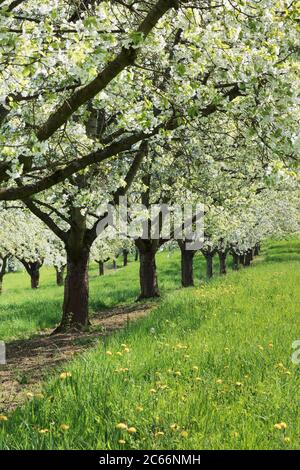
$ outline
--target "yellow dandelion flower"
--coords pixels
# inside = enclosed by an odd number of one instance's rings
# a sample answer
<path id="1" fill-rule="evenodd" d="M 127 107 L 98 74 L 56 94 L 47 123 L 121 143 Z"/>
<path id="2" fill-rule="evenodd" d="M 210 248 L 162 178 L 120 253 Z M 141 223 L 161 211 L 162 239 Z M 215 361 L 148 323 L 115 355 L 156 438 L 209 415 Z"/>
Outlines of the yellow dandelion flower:
<path id="1" fill-rule="evenodd" d="M 201 381 L 201 377 L 196 377 L 195 380 L 197 381 Z"/>
<path id="2" fill-rule="evenodd" d="M 149 393 L 153 394 L 156 393 L 156 390 L 152 388 L 152 389 L 149 390 Z"/>
<path id="3" fill-rule="evenodd" d="M 116 429 L 123 430 L 127 430 L 127 426 L 126 424 L 121 422 L 122 423 L 118 423 L 116 426 Z"/>
<path id="4" fill-rule="evenodd" d="M 26 394 L 28 398 L 33 398 L 34 396 L 35 395 L 31 392 L 29 392 Z"/>
<path id="5" fill-rule="evenodd" d="M 292 374 L 291 371 L 287 370 L 285 372 L 286 375 L 291 375 Z"/>
<path id="6" fill-rule="evenodd" d="M 180 371 L 176 371 L 175 374 L 177 376 L 181 376 L 181 372 Z"/>
<path id="7" fill-rule="evenodd" d="M 141 406 L 136 406 L 136 410 L 139 412 L 141 412 L 145 409 Z"/>
<path id="8" fill-rule="evenodd" d="M 116 355 L 121 356 L 123 355 L 122 352 L 118 351 L 116 354 Z"/>
<path id="9" fill-rule="evenodd" d="M 127 442 L 125 440 L 121 439 L 117 441 L 119 442 L 118 443 L 122 445 L 123 445 Z"/>
<path id="10" fill-rule="evenodd" d="M 44 434 L 48 433 L 49 431 L 50 430 L 46 428 L 44 429 L 39 430 L 39 433 Z"/>
<path id="11" fill-rule="evenodd" d="M 127 429 L 128 433 L 133 434 L 137 432 L 136 428 L 135 427 L 131 427 Z"/>
<path id="12" fill-rule="evenodd" d="M 183 431 L 180 433 L 181 437 L 186 438 L 188 437 L 188 432 L 187 431 Z"/>
<path id="13" fill-rule="evenodd" d="M 130 350 L 127 346 L 125 349 L 124 347 L 124 352 L 129 353 L 130 351 Z"/>
<path id="14" fill-rule="evenodd" d="M 258 349 L 262 351 L 264 350 L 264 347 L 260 345 L 258 345 Z"/>
<path id="15" fill-rule="evenodd" d="M 199 369 L 199 367 L 198 366 L 194 366 L 191 368 L 195 371 L 198 371 Z"/>
<path id="16" fill-rule="evenodd" d="M 61 430 L 64 431 L 68 430 L 70 427 L 69 425 L 65 424 L 61 424 L 60 427 Z"/>
<path id="17" fill-rule="evenodd" d="M 281 423 L 276 423 L 274 426 L 275 429 L 282 430 L 287 429 L 287 424 L 284 422 L 279 422 Z"/>
<path id="18" fill-rule="evenodd" d="M 178 431 L 176 430 L 180 429 L 179 425 L 175 423 L 171 425 L 170 428 L 171 429 L 174 431 Z"/>
<path id="19" fill-rule="evenodd" d="M 123 343 L 122 342 L 121 347 L 126 348 L 127 346 L 127 344 Z"/>
<path id="20" fill-rule="evenodd" d="M 285 437 L 284 440 L 285 443 L 290 443 L 291 439 L 289 437 Z"/>
<path id="21" fill-rule="evenodd" d="M 280 368 L 284 368 L 284 367 L 283 363 L 279 363 L 274 367 Z"/>
<path id="22" fill-rule="evenodd" d="M 45 396 L 41 393 L 36 393 L 34 396 L 38 399 L 43 399 L 44 397 Z"/>
<path id="23" fill-rule="evenodd" d="M 64 372 L 60 374 L 60 379 L 64 380 L 65 379 L 70 377 L 73 375 L 69 372 Z"/>
<path id="24" fill-rule="evenodd" d="M 190 358 L 190 355 L 186 354 L 185 353 L 184 358 Z"/>
<path id="25" fill-rule="evenodd" d="M 239 433 L 235 431 L 234 430 L 231 434 L 231 435 L 233 438 L 237 438 L 239 435 Z"/>
<path id="26" fill-rule="evenodd" d="M 268 345 L 268 346 L 271 350 L 274 346 L 272 342 L 271 341 Z"/>
<path id="27" fill-rule="evenodd" d="M 237 387 L 241 387 L 244 385 L 240 382 L 236 382 L 235 384 Z"/>
<path id="28" fill-rule="evenodd" d="M 106 350 L 106 355 L 111 356 L 114 354 L 112 352 L 108 350 L 107 352 Z"/>
<path id="29" fill-rule="evenodd" d="M 161 431 L 159 431 L 155 433 L 155 437 L 159 437 L 164 436 L 165 433 Z"/>
<path id="30" fill-rule="evenodd" d="M 4 415 L 0 415 L 0 421 L 4 421 L 2 422 L 7 421 L 8 421 L 8 417 Z"/>
<path id="31" fill-rule="evenodd" d="M 216 382 L 216 384 L 222 384 L 223 382 L 223 380 L 221 379 L 217 379 Z"/>

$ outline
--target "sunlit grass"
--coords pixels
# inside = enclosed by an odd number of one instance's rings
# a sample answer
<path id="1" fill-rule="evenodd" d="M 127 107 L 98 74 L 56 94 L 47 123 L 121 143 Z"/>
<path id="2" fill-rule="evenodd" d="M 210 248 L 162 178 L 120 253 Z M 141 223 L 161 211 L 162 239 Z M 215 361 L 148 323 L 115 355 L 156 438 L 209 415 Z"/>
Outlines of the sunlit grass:
<path id="1" fill-rule="evenodd" d="M 168 292 L 172 284 L 178 287 L 178 272 L 165 281 L 163 302 L 148 317 L 99 343 L 97 347 L 64 368 L 62 378 L 59 371 L 44 387 L 44 398 L 34 398 L 0 424 L 0 449 L 121 449 L 134 448 L 141 449 L 252 448 L 263 449 L 300 448 L 299 367 L 291 362 L 292 342 L 300 337 L 300 261 L 285 261 L 290 242 L 276 242 L 277 248 L 266 245 L 265 258 L 276 253 L 277 261 L 257 262 L 255 266 L 213 281 L 199 287 Z M 178 269 L 178 255 L 160 260 L 172 271 L 173 264 Z M 300 242 L 293 241 L 293 248 L 300 248 Z M 119 423 L 125 424 L 125 429 L 116 429 Z M 132 288 L 131 294 L 133 299 L 137 292 Z M 127 432 L 132 426 L 137 432 Z"/>

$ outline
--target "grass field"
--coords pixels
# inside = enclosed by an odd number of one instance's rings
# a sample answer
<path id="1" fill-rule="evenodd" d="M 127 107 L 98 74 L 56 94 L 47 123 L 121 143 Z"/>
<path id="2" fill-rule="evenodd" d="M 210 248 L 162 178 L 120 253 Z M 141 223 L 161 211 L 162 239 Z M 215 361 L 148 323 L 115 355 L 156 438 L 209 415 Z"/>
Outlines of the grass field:
<path id="1" fill-rule="evenodd" d="M 163 293 L 162 302 L 148 317 L 106 339 L 101 339 L 97 346 L 59 371 L 45 384 L 43 394 L 29 399 L 28 403 L 0 422 L 0 449 L 253 449 L 279 449 L 300 448 L 300 368 L 291 362 L 292 342 L 300 338 L 300 242 L 296 240 L 266 243 L 262 257 L 250 268 L 230 273 L 224 278 L 217 277 L 208 284 L 202 283 L 194 288 L 172 290 L 179 287 L 179 256 L 162 254 L 159 259 L 159 275 Z M 37 329 L 51 326 L 58 320 L 62 291 L 53 285 L 53 273 L 44 269 L 41 289 L 34 293 L 21 287 L 24 282 L 28 283 L 23 274 L 11 274 L 5 281 L 6 290 L 0 302 L 0 337 L 28 335 Z M 91 307 L 93 311 L 132 301 L 138 293 L 137 266 L 132 262 L 129 267 L 97 280 L 95 269 L 91 273 Z M 199 257 L 196 273 L 200 272 Z"/>

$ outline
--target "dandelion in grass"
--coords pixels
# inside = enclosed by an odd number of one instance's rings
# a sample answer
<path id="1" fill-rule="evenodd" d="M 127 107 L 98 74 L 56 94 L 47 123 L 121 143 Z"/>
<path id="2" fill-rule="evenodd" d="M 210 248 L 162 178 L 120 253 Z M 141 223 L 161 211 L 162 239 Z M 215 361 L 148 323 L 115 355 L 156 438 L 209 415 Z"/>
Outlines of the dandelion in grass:
<path id="1" fill-rule="evenodd" d="M 60 375 L 60 379 L 64 380 L 71 377 L 73 375 L 69 372 L 62 372 Z"/>
<path id="2" fill-rule="evenodd" d="M 135 434 L 137 431 L 135 427 L 129 427 L 127 430 L 129 434 Z"/>
<path id="3" fill-rule="evenodd" d="M 185 431 L 183 431 L 180 433 L 181 437 L 186 438 L 188 437 L 188 432 L 184 430 Z"/>
<path id="4" fill-rule="evenodd" d="M 221 379 L 217 379 L 216 382 L 216 384 L 222 384 L 223 382 L 223 380 Z"/>
<path id="5" fill-rule="evenodd" d="M 116 425 L 116 429 L 121 430 L 127 430 L 127 425 L 125 423 L 121 422 Z"/>
<path id="6" fill-rule="evenodd" d="M 181 427 L 177 424 L 175 423 L 171 425 L 170 428 L 170 429 L 174 431 L 178 431 L 180 428 Z"/>
<path id="7" fill-rule="evenodd" d="M 161 431 L 159 431 L 155 433 L 155 437 L 161 437 L 165 435 L 165 433 Z"/>
<path id="8" fill-rule="evenodd" d="M 1 422 L 8 421 L 8 417 L 4 415 L 0 415 L 0 422 L 3 421 Z"/>
<path id="9" fill-rule="evenodd" d="M 116 353 L 116 355 L 121 356 L 123 355 L 123 353 L 119 351 Z"/>
<path id="10" fill-rule="evenodd" d="M 118 442 L 121 446 L 122 445 L 126 444 L 126 441 L 122 439 L 118 440 Z"/>
<path id="11" fill-rule="evenodd" d="M 153 388 L 149 390 L 150 395 L 151 394 L 155 394 L 156 393 L 156 389 Z"/>
<path id="12" fill-rule="evenodd" d="M 114 354 L 109 350 L 107 352 L 106 350 L 106 355 L 111 356 Z"/>
<path id="13" fill-rule="evenodd" d="M 141 412 L 145 409 L 143 407 L 138 405 L 137 407 L 136 405 L 136 411 Z"/>
<path id="14" fill-rule="evenodd" d="M 281 423 L 277 423 L 274 425 L 274 429 L 280 430 L 284 430 L 287 429 L 288 426 L 287 425 L 285 422 L 279 422 Z"/>
<path id="15" fill-rule="evenodd" d="M 39 432 L 41 434 L 47 434 L 49 431 L 50 430 L 46 428 L 44 429 L 40 429 Z"/>
<path id="16" fill-rule="evenodd" d="M 285 437 L 284 440 L 285 443 L 288 444 L 292 441 L 291 440 L 290 437 Z"/>
<path id="17" fill-rule="evenodd" d="M 64 423 L 60 425 L 60 429 L 63 431 L 66 431 L 70 429 L 70 425 L 66 424 L 64 424 Z"/>

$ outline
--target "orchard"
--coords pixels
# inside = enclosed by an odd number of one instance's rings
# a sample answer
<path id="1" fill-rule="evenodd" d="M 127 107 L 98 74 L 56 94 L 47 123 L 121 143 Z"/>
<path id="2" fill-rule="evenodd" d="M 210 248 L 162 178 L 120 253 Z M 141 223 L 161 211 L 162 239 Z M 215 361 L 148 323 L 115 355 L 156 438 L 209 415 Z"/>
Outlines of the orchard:
<path id="1" fill-rule="evenodd" d="M 270 390 L 264 380 L 275 370 L 289 370 L 290 348 L 299 325 L 300 163 L 300 1 L 283 0 L 112 0 L 48 0 L 44 2 L 0 0 L 0 336 L 8 343 L 6 362 L 0 369 L 1 384 L 10 383 L 15 341 L 20 341 L 20 350 L 30 351 L 40 334 L 42 359 L 48 346 L 68 350 L 95 337 L 99 341 L 73 361 L 59 356 L 54 369 L 41 359 L 40 367 L 65 379 L 65 394 L 58 379 L 43 382 L 43 397 L 53 396 L 53 406 L 35 396 L 29 384 L 41 381 L 25 376 L 16 392 L 18 407 L 11 403 L 4 386 L 0 396 L 0 449 L 175 449 L 282 449 L 289 445 L 300 448 L 299 411 L 293 407 L 297 365 L 289 382 Z M 268 356 L 261 364 L 253 352 L 259 342 L 261 352 L 274 347 L 278 368 Z M 124 316 L 123 331 L 109 335 L 116 312 Z M 260 392 L 268 396 L 264 419 L 250 420 L 262 414 Z M 131 315 L 149 311 L 146 318 L 131 323 Z M 229 358 L 226 364 L 217 350 L 218 341 Z M 282 411 L 294 425 L 290 436 Z M 249 403 L 249 413 L 242 417 L 243 403 Z M 234 372 L 224 379 L 232 360 Z M 23 403 L 25 393 L 32 395 L 30 403 Z M 188 222 L 180 216 L 190 209 Z M 56 371 L 62 360 L 65 371 Z M 236 408 L 229 409 L 234 395 Z M 90 378 L 100 370 L 95 382 Z M 257 377 L 263 367 L 264 377 Z"/>

